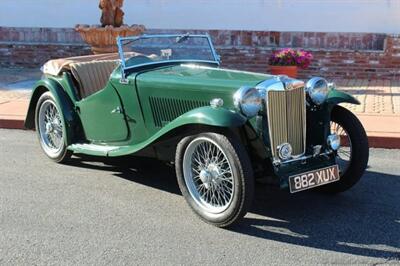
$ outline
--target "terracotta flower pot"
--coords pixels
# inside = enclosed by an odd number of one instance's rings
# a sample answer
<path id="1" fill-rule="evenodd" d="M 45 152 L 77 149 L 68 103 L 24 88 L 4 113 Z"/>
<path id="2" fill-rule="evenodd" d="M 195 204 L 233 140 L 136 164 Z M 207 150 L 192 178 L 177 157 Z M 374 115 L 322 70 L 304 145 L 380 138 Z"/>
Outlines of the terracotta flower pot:
<path id="1" fill-rule="evenodd" d="M 282 66 L 270 65 L 270 70 L 271 74 L 276 75 L 286 75 L 292 78 L 297 78 L 297 66 Z"/>
<path id="2" fill-rule="evenodd" d="M 114 53 L 118 51 L 116 43 L 116 38 L 119 36 L 124 37 L 129 36 L 140 35 L 145 31 L 145 27 L 142 25 L 134 25 L 130 26 L 124 25 L 120 27 L 115 27 L 111 26 L 101 27 L 97 25 L 93 26 L 85 25 L 76 25 L 75 30 L 79 32 L 84 41 L 91 46 L 92 52 L 95 54 L 110 53 Z"/>

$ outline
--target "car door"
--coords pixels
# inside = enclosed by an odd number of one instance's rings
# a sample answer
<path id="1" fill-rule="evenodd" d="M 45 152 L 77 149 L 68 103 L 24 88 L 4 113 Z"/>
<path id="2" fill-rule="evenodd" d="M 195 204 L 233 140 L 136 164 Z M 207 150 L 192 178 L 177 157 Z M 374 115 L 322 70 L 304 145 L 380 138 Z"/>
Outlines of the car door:
<path id="1" fill-rule="evenodd" d="M 127 139 L 129 133 L 127 123 L 123 111 L 122 103 L 115 89 L 109 81 L 105 88 L 83 99 L 77 103 L 78 112 L 80 116 L 85 135 L 88 140 L 95 142 L 112 142 L 123 141 Z"/>

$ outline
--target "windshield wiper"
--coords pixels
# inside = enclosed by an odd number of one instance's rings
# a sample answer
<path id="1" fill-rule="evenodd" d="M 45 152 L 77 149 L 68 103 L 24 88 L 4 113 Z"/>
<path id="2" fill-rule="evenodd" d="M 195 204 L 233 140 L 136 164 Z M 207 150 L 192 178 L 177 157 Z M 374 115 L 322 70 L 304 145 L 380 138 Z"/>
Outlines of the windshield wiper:
<path id="1" fill-rule="evenodd" d="M 188 34 L 187 32 L 186 34 L 176 37 L 176 43 L 180 43 L 186 41 L 190 36 L 189 32 Z"/>

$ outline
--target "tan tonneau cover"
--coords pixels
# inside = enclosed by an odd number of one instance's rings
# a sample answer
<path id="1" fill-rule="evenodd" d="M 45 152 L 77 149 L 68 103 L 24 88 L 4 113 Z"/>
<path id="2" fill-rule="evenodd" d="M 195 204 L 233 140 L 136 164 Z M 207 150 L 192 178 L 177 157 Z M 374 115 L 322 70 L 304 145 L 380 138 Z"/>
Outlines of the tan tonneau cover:
<path id="1" fill-rule="evenodd" d="M 118 53 L 112 53 L 108 54 L 103 54 L 93 55 L 81 56 L 50 60 L 44 64 L 42 68 L 42 72 L 45 74 L 55 75 L 59 75 L 62 69 L 65 69 L 70 70 L 70 64 L 77 63 L 89 62 L 93 61 L 114 60 L 119 60 L 119 56 Z"/>

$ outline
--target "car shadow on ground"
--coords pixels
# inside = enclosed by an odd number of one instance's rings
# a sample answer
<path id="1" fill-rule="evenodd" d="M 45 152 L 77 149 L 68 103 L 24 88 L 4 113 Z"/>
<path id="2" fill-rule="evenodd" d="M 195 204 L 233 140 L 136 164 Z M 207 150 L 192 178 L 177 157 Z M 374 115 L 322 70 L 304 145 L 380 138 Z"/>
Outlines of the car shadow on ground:
<path id="1" fill-rule="evenodd" d="M 349 191 L 335 196 L 322 194 L 314 192 L 305 192 L 294 194 L 268 187 L 262 184 L 257 184 L 254 204 L 249 214 L 239 224 L 227 230 L 255 237 L 325 250 L 365 256 L 389 259 L 400 259 L 400 176 L 378 173 L 368 170 L 359 184 Z M 176 194 L 180 194 L 175 175 L 174 168 L 155 160 L 142 158 L 127 158 L 115 160 L 89 157 L 74 158 L 68 165 L 109 171 L 115 176 L 161 190 Z"/>
<path id="2" fill-rule="evenodd" d="M 326 195 L 315 192 L 305 192 L 294 195 L 284 191 L 258 188 L 252 211 L 257 217 L 245 217 L 244 221 L 235 227 L 234 231 L 261 238 L 315 248 L 358 255 L 392 259 L 390 258 L 400 259 L 400 196 L 397 192 L 400 188 L 400 178 L 397 176 L 367 171 L 360 183 L 349 191 L 338 195 Z"/>

